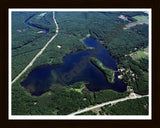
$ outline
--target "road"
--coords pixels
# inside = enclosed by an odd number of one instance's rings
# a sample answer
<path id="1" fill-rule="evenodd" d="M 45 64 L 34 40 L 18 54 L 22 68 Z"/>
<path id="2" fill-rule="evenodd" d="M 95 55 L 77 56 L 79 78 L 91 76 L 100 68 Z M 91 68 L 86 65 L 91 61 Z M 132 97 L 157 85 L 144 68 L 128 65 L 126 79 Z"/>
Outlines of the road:
<path id="1" fill-rule="evenodd" d="M 105 106 L 105 105 L 117 103 L 123 101 L 130 99 L 135 99 L 145 97 L 149 95 L 143 95 L 145 96 L 138 95 L 134 93 L 133 95 L 132 93 L 133 97 L 127 97 L 119 99 L 113 101 L 109 101 L 101 104 L 96 105 L 92 107 L 87 108 L 80 110 L 79 110 L 76 112 L 69 114 L 69 116 L 73 116 L 81 113 L 86 112 L 93 109 Z"/>
<path id="2" fill-rule="evenodd" d="M 31 67 L 36 60 L 43 52 L 46 48 L 53 40 L 58 34 L 59 29 L 55 16 L 55 12 L 53 12 L 53 19 L 56 25 L 56 34 L 52 36 L 52 37 L 40 51 L 38 54 L 37 52 L 37 54 L 31 61 L 24 69 L 11 83 L 12 84 L 19 78 L 20 78 L 22 74 L 24 74 L 27 70 L 27 69 Z"/>

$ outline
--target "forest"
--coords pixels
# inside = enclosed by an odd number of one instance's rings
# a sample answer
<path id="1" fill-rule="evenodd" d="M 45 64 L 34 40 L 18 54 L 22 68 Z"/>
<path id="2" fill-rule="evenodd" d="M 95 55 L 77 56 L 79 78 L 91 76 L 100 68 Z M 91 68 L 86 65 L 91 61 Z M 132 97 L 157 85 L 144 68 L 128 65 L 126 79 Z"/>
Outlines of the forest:
<path id="1" fill-rule="evenodd" d="M 149 106 L 148 101 L 148 97 L 143 97 L 139 99 L 131 99 L 121 102 L 115 103 L 117 104 L 112 104 L 106 105 L 102 107 L 90 110 L 91 111 L 84 112 L 76 115 L 148 115 L 149 111 L 148 108 Z"/>
<path id="2" fill-rule="evenodd" d="M 142 97 L 144 98 L 136 99 L 132 99 L 121 102 L 119 102 L 113 105 L 109 104 L 111 105 L 107 105 L 101 108 L 101 111 L 99 111 L 100 115 L 148 115 L 149 112 L 148 111 L 149 104 L 148 103 L 148 97 Z"/>
<path id="3" fill-rule="evenodd" d="M 123 75 L 123 77 L 122 81 L 128 85 L 128 86 L 132 86 L 134 90 L 134 92 L 138 93 L 139 94 L 148 94 L 148 87 L 149 89 L 148 84 L 148 59 L 140 59 L 139 62 L 134 61 L 131 57 L 125 56 L 127 57 L 124 57 L 120 59 L 118 67 L 123 67 L 125 70 L 119 72 Z M 126 73 L 127 70 L 129 70 L 131 71 Z"/>
<path id="4" fill-rule="evenodd" d="M 20 84 L 28 75 L 33 69 L 39 66 L 50 64 L 49 65 L 59 64 L 63 63 L 63 59 L 67 54 L 80 50 L 84 50 L 87 48 L 81 40 L 85 38 L 88 34 L 92 35 L 89 37 L 99 41 L 107 48 L 111 55 L 119 60 L 118 69 L 125 69 L 119 73 L 123 75 L 122 81 L 128 85 L 132 86 L 135 92 L 139 94 L 148 94 L 148 58 L 142 58 L 138 60 L 134 60 L 128 55 L 132 53 L 145 48 L 148 47 L 148 24 L 144 24 L 135 26 L 125 30 L 122 28 L 115 36 L 111 36 L 111 32 L 112 34 L 120 24 L 123 24 L 124 26 L 130 22 L 134 22 L 137 20 L 133 18 L 133 16 L 142 15 L 147 16 L 147 14 L 143 12 L 56 12 L 56 19 L 59 26 L 59 34 L 50 44 L 45 50 L 43 54 L 36 60 L 32 67 L 27 70 L 12 86 L 12 114 L 15 115 L 65 115 L 86 107 L 107 101 L 116 99 L 124 97 L 130 94 L 127 92 L 120 93 L 112 90 L 102 90 L 98 92 L 91 92 L 86 89 L 88 88 L 83 88 L 82 83 L 80 84 L 67 86 L 57 85 L 55 84 L 51 86 L 50 91 L 38 97 L 32 95 L 23 88 Z M 19 74 L 40 50 L 46 43 L 54 34 L 56 29 L 52 16 L 52 12 L 12 12 L 12 80 Z M 42 30 L 37 28 L 25 25 L 25 20 L 32 16 L 33 16 L 28 22 L 28 23 L 50 30 L 46 35 L 44 32 L 41 33 Z M 118 18 L 119 15 L 124 15 L 128 17 L 128 21 Z M 62 45 L 61 49 L 57 48 L 57 45 Z M 47 13 L 43 16 L 39 15 L 43 13 Z M 107 37 L 113 37 L 108 41 Z"/>
<path id="5" fill-rule="evenodd" d="M 26 92 L 25 88 L 22 88 L 20 84 L 16 83 L 14 85 L 12 92 L 12 114 L 15 115 L 66 115 L 76 111 L 83 108 L 98 104 L 104 102 L 124 97 L 128 96 L 130 94 L 127 92 L 119 93 L 115 91 L 111 90 L 104 90 L 97 92 L 93 92 L 89 91 L 86 87 L 81 90 L 82 91 L 76 90 L 84 87 L 84 83 L 82 82 L 77 82 L 72 85 L 68 86 L 63 86 L 59 84 L 54 84 L 51 86 L 49 91 L 45 93 L 40 96 L 33 96 L 28 92 Z"/>
<path id="6" fill-rule="evenodd" d="M 28 26 L 25 23 L 26 19 L 34 15 L 38 15 L 40 13 L 38 12 L 12 12 L 12 80 L 21 72 L 32 59 L 39 51 L 45 44 L 49 37 L 50 39 L 52 35 L 53 32 L 54 34 L 56 25 L 51 21 L 53 27 L 52 28 L 54 27 L 54 29 L 50 29 L 48 34 L 46 35 L 43 34 L 45 33 L 37 33 L 42 30 L 37 28 Z M 48 16 L 49 19 L 52 19 L 52 13 L 50 12 L 51 14 L 49 15 Z M 31 20 L 27 21 L 30 22 L 30 21 Z"/>

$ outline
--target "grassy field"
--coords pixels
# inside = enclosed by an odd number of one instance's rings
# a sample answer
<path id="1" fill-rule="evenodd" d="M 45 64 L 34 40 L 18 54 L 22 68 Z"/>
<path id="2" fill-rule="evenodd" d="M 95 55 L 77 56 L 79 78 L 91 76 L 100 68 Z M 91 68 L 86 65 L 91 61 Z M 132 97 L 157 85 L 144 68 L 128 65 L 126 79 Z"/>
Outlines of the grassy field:
<path id="1" fill-rule="evenodd" d="M 145 48 L 144 50 L 140 50 L 135 52 L 129 55 L 131 56 L 133 60 L 138 60 L 142 58 L 148 58 L 148 52 Z"/>
<path id="2" fill-rule="evenodd" d="M 146 16 L 133 16 L 132 18 L 136 19 L 138 21 L 148 21 L 148 17 Z"/>
<path id="3" fill-rule="evenodd" d="M 86 88 L 85 83 L 83 82 L 77 82 L 75 83 L 69 87 L 69 90 L 72 90 L 78 92 L 82 94 L 82 90 Z"/>

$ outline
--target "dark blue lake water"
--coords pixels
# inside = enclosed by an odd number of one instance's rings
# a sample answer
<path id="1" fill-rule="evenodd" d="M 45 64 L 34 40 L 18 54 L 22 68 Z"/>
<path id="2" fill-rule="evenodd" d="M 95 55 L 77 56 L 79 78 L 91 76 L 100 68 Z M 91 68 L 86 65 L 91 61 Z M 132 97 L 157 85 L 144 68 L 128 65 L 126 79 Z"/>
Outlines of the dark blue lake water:
<path id="1" fill-rule="evenodd" d="M 50 65 L 38 67 L 31 72 L 28 76 L 21 84 L 24 87 L 30 91 L 32 95 L 36 95 L 38 96 L 49 90 L 49 87 L 53 84 L 61 84 L 65 86 L 72 84 L 79 81 L 84 81 L 88 83 L 89 84 L 86 84 L 87 88 L 91 91 L 97 91 L 107 89 L 111 89 L 120 92 L 126 91 L 126 85 L 119 79 L 117 77 L 119 73 L 117 72 L 115 74 L 115 82 L 112 84 L 107 82 L 107 81 L 104 74 L 96 67 L 90 62 L 88 56 L 93 56 L 99 59 L 103 64 L 103 65 L 116 71 L 117 71 L 117 69 L 118 60 L 111 57 L 107 49 L 100 45 L 98 41 L 88 38 L 87 37 L 84 41 L 85 45 L 89 47 L 93 47 L 96 49 L 81 51 L 79 51 L 75 53 L 72 53 L 63 58 L 63 64 L 59 65 Z M 101 46 L 101 48 L 97 48 L 97 46 Z"/>

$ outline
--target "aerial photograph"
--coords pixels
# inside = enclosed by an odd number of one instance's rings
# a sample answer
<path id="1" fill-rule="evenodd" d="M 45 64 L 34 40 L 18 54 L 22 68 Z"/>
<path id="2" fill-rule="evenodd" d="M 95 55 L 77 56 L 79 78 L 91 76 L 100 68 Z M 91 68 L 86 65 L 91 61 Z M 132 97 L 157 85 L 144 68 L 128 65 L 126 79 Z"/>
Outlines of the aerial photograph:
<path id="1" fill-rule="evenodd" d="M 9 9 L 9 26 L 10 30 L 9 35 L 10 39 L 9 43 L 10 57 L 9 108 L 10 117 L 19 116 L 20 119 L 24 116 L 34 118 L 48 116 L 52 119 L 61 117 L 74 119 L 83 117 L 88 118 L 97 118 L 110 119 L 115 116 L 120 116 L 125 117 L 129 116 L 144 117 L 150 115 L 150 100 L 151 96 L 150 91 L 151 87 L 150 82 L 150 54 L 151 45 L 149 33 L 150 29 L 150 9 L 120 10 L 113 9 L 107 10 L 103 9 L 99 10 L 72 9 L 61 9 L 57 10 L 51 9 L 27 9 Z"/>

